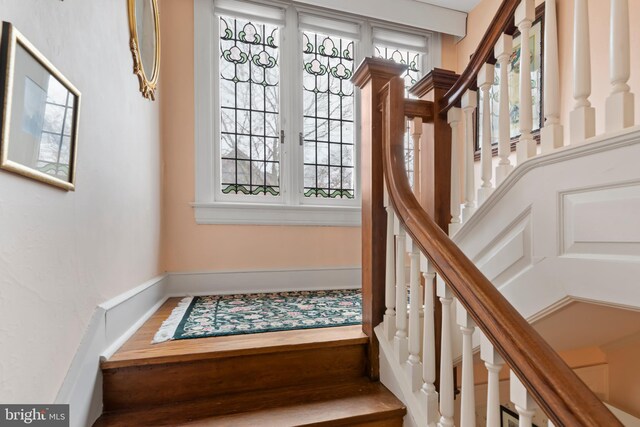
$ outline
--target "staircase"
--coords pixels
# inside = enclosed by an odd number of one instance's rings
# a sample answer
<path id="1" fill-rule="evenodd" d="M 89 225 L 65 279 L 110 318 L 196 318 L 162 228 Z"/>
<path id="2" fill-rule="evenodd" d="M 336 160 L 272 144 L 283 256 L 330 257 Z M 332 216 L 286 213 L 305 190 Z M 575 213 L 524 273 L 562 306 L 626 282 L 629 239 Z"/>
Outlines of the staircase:
<path id="1" fill-rule="evenodd" d="M 578 260 L 624 256 L 627 264 L 614 266 L 628 278 L 609 301 L 597 288 L 582 290 L 581 298 L 619 304 L 630 301 L 637 307 L 637 274 L 639 234 L 625 235 L 608 224 L 607 232 L 621 240 L 619 248 L 593 239 L 588 227 L 564 228 L 561 221 L 590 218 L 590 210 L 626 211 L 637 212 L 640 184 L 637 160 L 640 156 L 640 128 L 633 128 L 633 97 L 629 89 L 629 28 L 627 0 L 612 0 L 611 45 L 619 47 L 610 52 L 612 90 L 606 104 L 606 134 L 595 137 L 594 108 L 590 106 L 589 44 L 587 0 L 575 0 L 574 108 L 566 125 L 561 122 L 555 0 L 545 1 L 545 121 L 539 149 L 532 134 L 531 88 L 526 65 L 522 63 L 520 76 L 520 135 L 512 165 L 508 110 L 499 110 L 498 163 L 494 173 L 490 132 L 483 132 L 479 166 L 474 162 L 477 87 L 483 92 L 482 118 L 489 118 L 488 90 L 493 83 L 496 61 L 503 73 L 512 48 L 512 32 L 517 27 L 525 41 L 535 15 L 534 0 L 504 0 L 469 65 L 460 76 L 437 68 L 409 91 L 419 99 L 404 99 L 403 66 L 386 60 L 367 58 L 352 78 L 361 91 L 361 118 L 363 326 L 177 341 L 150 346 L 151 337 L 178 301 L 172 298 L 112 357 L 102 363 L 105 411 L 96 426 L 206 425 L 253 426 L 327 425 L 475 427 L 480 396 L 488 427 L 500 427 L 502 423 L 500 379 L 509 378 L 509 399 L 518 415 L 520 427 L 532 427 L 535 414 L 544 413 L 550 426 L 614 427 L 623 425 L 530 324 L 531 316 L 553 309 L 558 302 L 577 294 L 575 276 L 562 276 L 564 294 L 547 285 L 554 273 L 540 268 L 559 264 L 564 272 L 580 270 Z M 598 193 L 588 197 L 569 179 L 563 181 L 562 165 L 582 162 L 594 191 L 613 189 L 615 194 Z M 407 120 L 411 121 L 411 136 L 419 149 L 416 173 L 420 178 L 410 188 L 405 169 L 405 137 Z M 499 287 L 525 283 L 525 271 L 545 289 L 533 303 L 522 287 Z M 474 367 L 479 361 L 487 372 L 486 394 L 477 394 Z M 584 264 L 597 283 L 610 266 Z M 536 174 L 553 178 L 554 185 L 536 189 Z M 532 244 L 532 223 L 546 240 L 539 246 Z M 507 79 L 502 74 L 499 97 L 509 99 Z M 616 215 L 617 220 L 637 225 L 637 215 Z M 509 197 L 515 198 L 516 212 L 500 204 Z M 545 192 L 551 196 L 545 201 L 525 199 Z M 482 183 L 475 185 L 475 167 L 481 169 Z M 524 42 L 520 57 L 529 58 L 528 44 Z M 564 126 L 571 130 L 569 141 L 564 141 Z M 610 174 L 612 161 L 621 173 Z M 377 381 L 380 376 L 394 394 Z"/>
<path id="2" fill-rule="evenodd" d="M 361 90 L 363 197 L 363 293 L 370 298 L 364 303 L 365 332 L 373 331 L 379 343 L 382 379 L 407 406 L 409 425 L 475 427 L 478 405 L 486 410 L 486 426 L 502 426 L 500 380 L 502 371 L 510 381 L 509 400 L 513 405 L 520 427 L 532 427 L 534 415 L 544 413 L 550 426 L 618 426 L 623 425 L 524 318 L 548 313 L 574 295 L 592 301 L 640 307 L 636 286 L 631 284 L 637 276 L 638 242 L 637 221 L 640 178 L 637 166 L 640 141 L 634 122 L 634 102 L 628 83 L 630 48 L 627 0 L 611 0 L 610 46 L 611 92 L 605 104 L 605 135 L 595 136 L 595 110 L 589 102 L 591 88 L 588 1 L 576 0 L 574 4 L 573 83 L 575 105 L 566 124 L 561 121 L 556 13 L 554 0 L 545 2 L 545 120 L 539 148 L 532 132 L 532 92 L 527 60 L 520 64 L 519 96 L 520 134 L 511 157 L 510 110 L 499 108 L 498 161 L 495 173 L 492 157 L 489 91 L 494 82 L 496 61 L 504 73 L 512 51 L 512 35 L 515 27 L 526 41 L 536 14 L 534 0 L 504 0 L 466 70 L 459 76 L 444 70 L 434 70 L 409 91 L 421 101 L 405 99 L 401 65 L 370 58 L 364 61 L 354 75 L 354 82 Z M 411 189 L 405 170 L 404 141 L 409 120 L 421 179 Z M 477 87 L 484 94 L 480 109 L 484 120 L 479 165 L 474 160 L 476 141 Z M 536 291 L 522 286 L 524 273 L 532 274 L 544 258 L 546 271 L 538 267 L 536 279 L 542 298 L 523 310 Z M 485 395 L 477 395 L 473 365 L 481 365 L 488 377 Z M 604 270 L 610 279 L 629 273 L 615 291 L 601 284 Z M 580 289 L 581 271 L 590 271 L 599 285 Z M 501 100 L 510 100 L 508 80 L 503 73 L 499 90 Z M 590 226 L 599 215 L 615 214 L 613 224 Z M 523 43 L 520 58 L 530 58 L 528 43 Z M 573 175 L 572 165 L 582 167 L 582 181 Z M 533 244 L 533 229 L 547 240 Z M 507 283 L 513 286 L 504 295 L 496 286 Z M 476 167 L 481 170 L 481 185 L 475 183 Z M 537 185 L 525 186 L 532 176 L 538 177 Z M 499 204 L 511 196 L 512 205 Z M 454 375 L 454 367 L 459 370 L 459 381 Z M 565 141 L 565 126 L 570 137 Z"/>
<path id="3" fill-rule="evenodd" d="M 172 297 L 111 358 L 102 363 L 104 399 L 104 413 L 94 426 L 244 426 L 301 426 L 305 425 L 400 426 L 406 411 L 402 403 L 382 385 L 365 377 L 368 339 L 359 326 L 355 326 L 173 341 L 150 345 L 153 335 L 180 300 Z"/>

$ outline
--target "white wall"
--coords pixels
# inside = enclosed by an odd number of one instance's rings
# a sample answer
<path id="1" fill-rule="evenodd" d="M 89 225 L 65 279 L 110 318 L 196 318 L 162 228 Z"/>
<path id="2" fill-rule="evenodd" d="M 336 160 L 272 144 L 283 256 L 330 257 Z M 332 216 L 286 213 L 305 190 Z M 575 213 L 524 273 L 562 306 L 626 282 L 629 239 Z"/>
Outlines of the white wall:
<path id="1" fill-rule="evenodd" d="M 0 20 L 12 22 L 82 93 L 80 120 L 76 191 L 69 193 L 0 170 L 0 402 L 53 402 L 65 376 L 93 311 L 99 303 L 136 286 L 159 273 L 160 185 L 159 104 L 144 100 L 138 91 L 138 80 L 132 73 L 132 60 L 129 49 L 126 1 L 48 0 L 0 0 Z"/>

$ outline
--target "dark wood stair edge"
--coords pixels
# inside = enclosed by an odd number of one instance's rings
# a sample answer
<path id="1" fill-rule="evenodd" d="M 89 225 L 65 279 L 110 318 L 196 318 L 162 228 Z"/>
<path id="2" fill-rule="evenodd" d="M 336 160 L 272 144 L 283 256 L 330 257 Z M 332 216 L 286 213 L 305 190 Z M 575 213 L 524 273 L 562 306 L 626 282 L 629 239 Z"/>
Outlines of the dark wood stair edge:
<path id="1" fill-rule="evenodd" d="M 374 397 L 385 394 L 397 402 L 396 406 L 381 410 L 375 413 L 363 414 L 353 417 L 343 417 L 330 422 L 324 421 L 303 425 L 351 425 L 355 422 L 362 423 L 373 421 L 389 420 L 404 416 L 406 412 L 405 405 L 383 385 L 379 382 L 373 382 L 365 377 L 353 379 L 324 384 L 303 385 L 284 387 L 270 391 L 270 399 L 264 394 L 260 394 L 257 402 L 250 399 L 241 399 L 246 393 L 235 393 L 231 395 L 214 398 L 207 398 L 164 405 L 160 409 L 156 406 L 148 406 L 104 412 L 94 425 L 99 426 L 108 426 L 111 419 L 130 416 L 137 418 L 151 410 L 160 419 L 172 418 L 177 422 L 187 422 L 195 420 L 246 414 L 256 411 L 263 411 L 301 405 L 328 402 L 364 394 Z M 202 414 L 198 417 L 181 419 L 179 415 L 185 412 Z M 242 404 L 251 408 L 251 410 L 243 409 Z M 154 422 L 152 417 L 149 421 Z"/>
<path id="2" fill-rule="evenodd" d="M 100 363 L 101 370 L 119 369 L 129 367 L 144 366 L 188 362 L 213 359 L 252 355 L 288 352 L 319 348 L 329 348 L 354 345 L 367 345 L 370 339 L 366 336 L 356 338 L 348 338 L 339 340 L 321 341 L 297 344 L 272 345 L 268 346 L 229 350 L 217 351 L 213 350 L 208 352 L 175 354 L 169 355 L 147 357 L 134 358 L 123 360 L 105 360 Z M 134 350 L 130 354 L 135 355 Z"/>

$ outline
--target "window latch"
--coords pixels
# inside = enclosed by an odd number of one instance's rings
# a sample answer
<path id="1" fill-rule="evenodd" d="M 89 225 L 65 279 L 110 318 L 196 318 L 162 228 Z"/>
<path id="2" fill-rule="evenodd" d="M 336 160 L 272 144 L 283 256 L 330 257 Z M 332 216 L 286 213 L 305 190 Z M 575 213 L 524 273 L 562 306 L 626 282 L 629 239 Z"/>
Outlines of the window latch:
<path id="1" fill-rule="evenodd" d="M 299 134 L 299 145 L 302 146 L 303 146 L 303 134 L 301 131 Z"/>
<path id="2" fill-rule="evenodd" d="M 280 133 L 280 140 L 281 144 L 284 144 L 285 142 L 285 134 L 284 130 L 281 130 Z"/>

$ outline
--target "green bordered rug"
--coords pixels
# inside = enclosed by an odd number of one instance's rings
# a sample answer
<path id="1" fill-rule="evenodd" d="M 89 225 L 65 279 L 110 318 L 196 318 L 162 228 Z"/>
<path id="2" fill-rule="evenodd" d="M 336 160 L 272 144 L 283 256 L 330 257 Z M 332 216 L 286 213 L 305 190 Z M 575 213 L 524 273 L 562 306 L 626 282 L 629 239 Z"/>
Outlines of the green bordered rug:
<path id="1" fill-rule="evenodd" d="M 270 332 L 301 329 L 323 328 L 362 324 L 361 289 L 350 290 L 306 291 L 189 297 L 182 299 L 154 337 L 153 343 L 157 343 L 172 340 Z"/>

